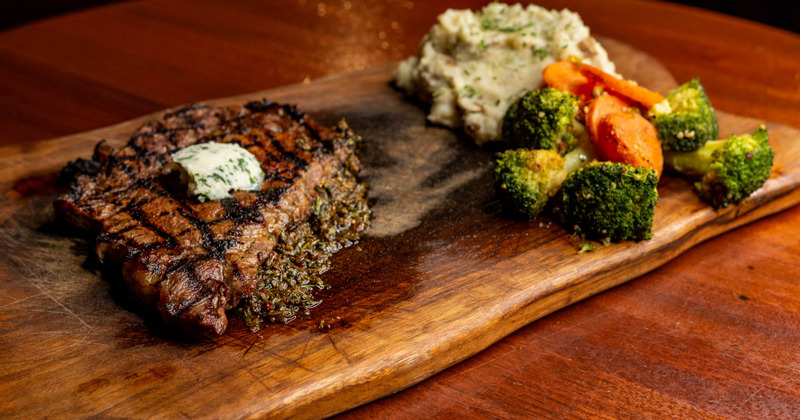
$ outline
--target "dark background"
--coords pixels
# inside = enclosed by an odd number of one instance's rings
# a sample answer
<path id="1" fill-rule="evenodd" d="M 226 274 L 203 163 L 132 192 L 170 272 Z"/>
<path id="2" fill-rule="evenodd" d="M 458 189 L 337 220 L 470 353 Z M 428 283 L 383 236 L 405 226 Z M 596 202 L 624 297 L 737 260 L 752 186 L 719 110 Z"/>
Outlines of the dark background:
<path id="1" fill-rule="evenodd" d="M 744 0 L 672 0 L 673 2 L 716 11 L 741 17 L 798 33 L 800 33 L 800 2 L 793 0 L 764 0 L 760 1 Z M 30 21 L 71 11 L 113 2 L 116 0 L 7 0 L 0 10 L 0 30 L 26 23 Z"/>
<path id="2" fill-rule="evenodd" d="M 739 17 L 795 32 L 800 34 L 800 3 L 796 0 L 764 0 L 760 1 L 748 0 L 670 0 L 672 2 L 715 11 Z"/>

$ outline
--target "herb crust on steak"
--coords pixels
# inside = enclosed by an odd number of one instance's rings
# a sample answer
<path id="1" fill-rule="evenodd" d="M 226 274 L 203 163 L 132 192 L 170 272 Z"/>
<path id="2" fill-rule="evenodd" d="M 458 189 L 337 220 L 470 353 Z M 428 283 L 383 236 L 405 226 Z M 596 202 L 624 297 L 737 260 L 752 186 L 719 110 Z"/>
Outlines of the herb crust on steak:
<path id="1" fill-rule="evenodd" d="M 68 222 L 99 233 L 94 247 L 101 263 L 121 266 L 123 278 L 140 299 L 156 306 L 166 321 L 192 329 L 200 328 L 222 334 L 229 323 L 225 312 L 242 302 L 253 308 L 254 296 L 262 296 L 265 285 L 271 282 L 264 275 L 274 263 L 286 235 L 307 224 L 310 217 L 319 218 L 320 194 L 335 180 L 348 179 L 352 192 L 357 190 L 362 204 L 357 221 L 346 226 L 353 233 L 340 235 L 345 246 L 368 224 L 369 212 L 365 204 L 366 189 L 354 179 L 361 166 L 355 153 L 360 139 L 343 121 L 332 127 L 323 126 L 292 106 L 277 104 L 265 99 L 240 106 L 222 107 L 192 105 L 168 112 L 159 120 L 153 121 L 138 129 L 125 146 L 115 149 L 103 140 L 96 147 L 91 161 L 79 160 L 64 169 L 70 178 L 69 190 L 54 201 L 57 214 Z M 266 176 L 260 191 L 231 191 L 231 197 L 203 202 L 189 196 L 164 169 L 172 162 L 171 154 L 190 145 L 208 142 L 235 143 L 256 156 Z M 266 313 L 255 315 L 267 318 L 271 304 L 258 306 Z M 248 325 L 255 326 L 251 310 Z"/>

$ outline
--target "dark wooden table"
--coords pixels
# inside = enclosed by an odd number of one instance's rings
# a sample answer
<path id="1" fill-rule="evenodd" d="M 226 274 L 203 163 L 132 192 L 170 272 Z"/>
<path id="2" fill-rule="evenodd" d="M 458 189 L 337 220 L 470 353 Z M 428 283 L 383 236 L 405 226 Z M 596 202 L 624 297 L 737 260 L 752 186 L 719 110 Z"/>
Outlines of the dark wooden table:
<path id="1" fill-rule="evenodd" d="M 515 332 L 479 354 L 404 391 L 341 415 L 346 418 L 490 417 L 692 417 L 791 418 L 800 415 L 800 240 L 800 208 L 795 207 L 704 243 L 645 276 L 557 312 Z M 37 141 L 113 124 L 180 104 L 271 88 L 396 61 L 414 53 L 418 42 L 439 13 L 449 7 L 479 8 L 484 1 L 353 0 L 349 1 L 163 0 L 126 2 L 41 21 L 0 33 L 0 144 L 34 149 Z M 562 2 L 540 1 L 541 5 L 578 11 L 595 34 L 620 40 L 660 60 L 680 82 L 699 75 L 717 109 L 800 127 L 800 36 L 731 17 L 653 1 L 575 0 Z"/>

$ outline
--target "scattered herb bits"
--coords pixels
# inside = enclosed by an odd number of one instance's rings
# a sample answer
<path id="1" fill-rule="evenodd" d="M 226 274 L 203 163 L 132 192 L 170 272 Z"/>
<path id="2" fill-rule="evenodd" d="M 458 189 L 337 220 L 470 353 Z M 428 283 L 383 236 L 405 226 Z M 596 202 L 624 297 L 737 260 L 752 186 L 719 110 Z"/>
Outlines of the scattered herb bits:
<path id="1" fill-rule="evenodd" d="M 354 173 L 343 169 L 338 175 L 316 188 L 317 197 L 312 206 L 312 214 L 307 223 L 280 234 L 278 242 L 269 258 L 260 269 L 256 293 L 240 302 L 236 310 L 251 330 L 257 331 L 264 322 L 287 322 L 302 314 L 308 314 L 310 309 L 320 304 L 320 300 L 314 297 L 314 292 L 326 287 L 320 276 L 330 268 L 330 259 L 333 253 L 357 243 L 361 234 L 369 225 L 371 214 L 367 200 L 367 185 L 357 181 Z"/>

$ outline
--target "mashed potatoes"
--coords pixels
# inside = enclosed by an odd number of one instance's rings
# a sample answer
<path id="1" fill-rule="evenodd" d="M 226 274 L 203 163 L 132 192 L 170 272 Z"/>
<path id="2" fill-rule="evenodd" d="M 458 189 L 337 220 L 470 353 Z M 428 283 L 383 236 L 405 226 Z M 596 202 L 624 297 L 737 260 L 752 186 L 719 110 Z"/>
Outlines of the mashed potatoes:
<path id="1" fill-rule="evenodd" d="M 502 119 L 507 108 L 526 92 L 542 85 L 542 70 L 549 64 L 573 56 L 613 74 L 616 68 L 600 44 L 590 37 L 589 28 L 584 25 L 579 15 L 568 10 L 553 11 L 534 5 L 509 5 L 493 2 L 477 12 L 466 10 L 448 10 L 438 17 L 438 21 L 422 40 L 418 57 L 411 57 L 400 63 L 394 73 L 397 86 L 431 104 L 428 121 L 454 128 L 460 127 L 479 144 L 500 139 Z"/>

